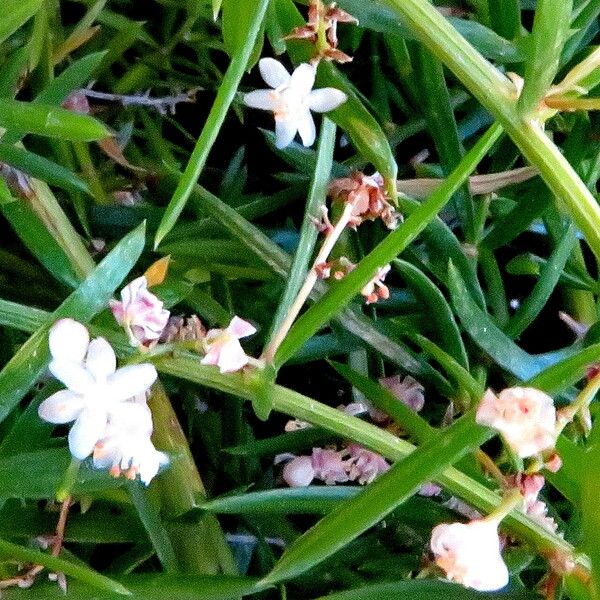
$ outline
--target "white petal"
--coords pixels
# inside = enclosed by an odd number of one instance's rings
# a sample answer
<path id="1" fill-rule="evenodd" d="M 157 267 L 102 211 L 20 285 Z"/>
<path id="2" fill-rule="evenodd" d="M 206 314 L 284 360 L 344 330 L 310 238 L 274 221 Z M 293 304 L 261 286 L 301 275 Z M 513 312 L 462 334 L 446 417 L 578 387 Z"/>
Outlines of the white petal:
<path id="1" fill-rule="evenodd" d="M 243 349 L 238 341 L 234 339 L 223 345 L 219 354 L 218 363 L 221 373 L 232 372 L 238 371 L 248 363 L 248 358 Z"/>
<path id="2" fill-rule="evenodd" d="M 109 436 L 115 431 L 129 435 L 145 435 L 150 436 L 153 429 L 153 425 L 151 412 L 146 404 L 140 404 L 136 402 L 121 402 L 110 407 L 109 414 Z"/>
<path id="3" fill-rule="evenodd" d="M 315 67 L 307 63 L 303 63 L 296 68 L 291 77 L 289 85 L 289 88 L 299 95 L 301 98 L 307 96 L 311 91 L 315 81 L 316 73 Z"/>
<path id="4" fill-rule="evenodd" d="M 50 372 L 66 386 L 70 390 L 77 393 L 83 394 L 93 386 L 95 382 L 92 376 L 81 364 L 67 360 L 63 360 L 55 359 L 50 362 L 49 367 Z"/>
<path id="5" fill-rule="evenodd" d="M 314 121 L 310 113 L 310 111 L 306 110 L 307 111 L 298 118 L 298 131 L 303 143 L 304 147 L 309 147 L 313 145 L 315 141 L 316 137 L 316 130 Z"/>
<path id="6" fill-rule="evenodd" d="M 144 363 L 145 364 L 132 365 L 126 366 L 117 370 L 108 380 L 108 392 L 110 400 L 119 401 L 125 400 L 145 391 L 152 385 L 157 378 L 157 372 L 154 366 L 150 364 Z"/>
<path id="7" fill-rule="evenodd" d="M 69 390 L 61 390 L 50 396 L 39 405 L 38 410 L 38 415 L 45 421 L 55 424 L 62 424 L 70 422 L 76 419 L 84 406 L 81 396 L 75 394 Z"/>
<path id="8" fill-rule="evenodd" d="M 343 104 L 347 99 L 347 95 L 343 92 L 334 88 L 321 88 L 323 89 L 314 90 L 310 93 L 308 101 L 309 106 L 312 111 L 323 113 L 333 110 Z"/>
<path id="9" fill-rule="evenodd" d="M 68 440 L 71 453 L 77 459 L 82 460 L 91 454 L 96 444 L 104 435 L 106 427 L 106 413 L 101 410 L 96 410 L 84 409 L 69 432 Z"/>
<path id="10" fill-rule="evenodd" d="M 281 101 L 280 95 L 276 92 L 271 90 L 255 90 L 244 95 L 243 100 L 246 105 L 253 108 L 274 112 L 276 111 Z"/>
<path id="11" fill-rule="evenodd" d="M 57 321 L 51 328 L 49 334 L 49 347 L 53 358 L 78 362 L 83 361 L 89 344 L 89 334 L 84 325 L 72 319 L 65 318 Z"/>
<path id="12" fill-rule="evenodd" d="M 253 325 L 246 321 L 236 316 L 234 316 L 226 330 L 230 334 L 238 338 L 243 338 L 251 335 L 257 332 L 256 328 Z"/>
<path id="13" fill-rule="evenodd" d="M 296 121 L 292 119 L 277 118 L 276 121 L 275 134 L 276 132 L 276 146 L 278 149 L 282 149 L 288 146 L 293 140 L 297 132 L 298 128 Z"/>
<path id="14" fill-rule="evenodd" d="M 272 58 L 264 58 L 259 61 L 259 69 L 262 77 L 266 84 L 275 89 L 290 82 L 290 75 L 283 65 L 278 61 Z"/>
<path id="15" fill-rule="evenodd" d="M 115 372 L 116 368 L 116 357 L 114 351 L 109 343 L 104 338 L 100 337 L 93 340 L 89 345 L 88 351 L 85 363 L 89 372 L 95 377 L 96 381 L 103 381 Z"/>

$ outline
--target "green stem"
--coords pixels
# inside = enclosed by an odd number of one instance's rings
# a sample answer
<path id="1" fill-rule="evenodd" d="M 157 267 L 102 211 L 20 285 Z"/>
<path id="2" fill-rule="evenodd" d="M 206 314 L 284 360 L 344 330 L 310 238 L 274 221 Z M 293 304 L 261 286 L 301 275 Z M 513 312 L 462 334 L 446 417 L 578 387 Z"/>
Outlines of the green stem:
<path id="1" fill-rule="evenodd" d="M 517 110 L 516 92 L 510 81 L 480 55 L 430 3 L 419 0 L 379 0 L 381 4 L 389 5 L 409 27 L 414 35 L 436 56 L 447 65 L 484 107 L 490 111 L 499 121 L 528 161 L 539 170 L 540 174 L 553 193 L 561 199 L 596 256 L 600 259 L 600 206 L 560 151 L 547 136 L 539 124 L 522 118 Z"/>
<path id="2" fill-rule="evenodd" d="M 76 479 L 80 469 L 81 461 L 73 457 L 65 473 L 62 481 L 56 493 L 56 500 L 61 503 L 66 501 L 66 500 L 71 494 L 73 488 L 76 482 Z"/>
<path id="3" fill-rule="evenodd" d="M 275 384 L 273 392 L 273 406 L 274 410 L 334 432 L 344 439 L 351 439 L 382 455 L 392 461 L 401 460 L 415 450 L 415 446 L 382 429 L 353 417 L 348 416 L 301 394 Z M 154 363 L 160 372 L 171 375 L 233 395 L 251 400 L 259 393 L 260 377 L 251 372 L 228 374 L 220 374 L 218 369 L 199 365 L 197 357 L 189 355 L 175 359 L 162 358 Z M 451 493 L 463 499 L 483 513 L 489 514 L 502 505 L 502 499 L 499 495 L 454 467 L 449 467 L 439 476 L 436 481 Z M 545 529 L 519 510 L 512 510 L 505 520 L 505 528 L 528 542 L 544 555 L 558 551 L 569 556 L 574 555 L 574 548 L 561 537 Z M 583 569 L 589 569 L 589 559 L 584 555 L 576 555 L 573 560 Z"/>

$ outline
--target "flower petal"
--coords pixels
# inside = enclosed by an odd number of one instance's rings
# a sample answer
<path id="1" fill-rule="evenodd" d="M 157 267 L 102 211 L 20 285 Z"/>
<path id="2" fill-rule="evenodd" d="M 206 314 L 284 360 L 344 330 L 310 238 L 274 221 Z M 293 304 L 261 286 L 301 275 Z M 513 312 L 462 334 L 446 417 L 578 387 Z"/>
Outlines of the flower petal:
<path id="1" fill-rule="evenodd" d="M 113 349 L 106 339 L 100 337 L 93 340 L 89 345 L 88 351 L 85 363 L 87 370 L 95 377 L 96 381 L 103 381 L 115 372 L 116 368 L 116 357 Z"/>
<path id="2" fill-rule="evenodd" d="M 145 362 L 144 364 L 130 365 L 119 369 L 112 375 L 108 379 L 108 394 L 111 400 L 118 401 L 122 401 L 132 397 L 149 389 L 157 378 L 157 372 L 154 366 Z"/>
<path id="3" fill-rule="evenodd" d="M 109 422 L 108 433 L 110 436 L 112 431 L 124 432 L 128 435 L 145 435 L 150 436 L 153 429 L 153 425 L 151 412 L 147 405 L 135 402 L 120 402 L 112 406 L 109 411 Z"/>
<path id="4" fill-rule="evenodd" d="M 256 328 L 253 325 L 237 316 L 234 316 L 226 330 L 230 334 L 238 338 L 243 338 L 251 335 L 257 332 Z"/>
<path id="5" fill-rule="evenodd" d="M 297 132 L 298 128 L 297 122 L 293 119 L 277 118 L 276 121 L 275 131 L 276 137 L 276 146 L 278 149 L 282 149 L 288 146 L 293 140 Z"/>
<path id="6" fill-rule="evenodd" d="M 82 460 L 91 454 L 96 444 L 104 435 L 107 423 L 106 412 L 99 410 L 91 410 L 86 407 L 81 413 L 69 433 L 68 440 L 71 453 L 77 459 Z"/>
<path id="7" fill-rule="evenodd" d="M 314 144 L 316 137 L 316 130 L 314 121 L 310 113 L 307 109 L 298 119 L 298 131 L 304 146 L 309 147 Z"/>
<path id="8" fill-rule="evenodd" d="M 258 64 L 261 75 L 266 84 L 275 89 L 290 82 L 290 74 L 281 63 L 275 59 L 271 58 L 262 58 Z"/>
<path id="9" fill-rule="evenodd" d="M 50 372 L 68 388 L 73 392 L 83 394 L 93 386 L 95 382 L 91 374 L 79 363 L 73 362 L 69 360 L 55 359 L 50 362 L 49 367 Z"/>
<path id="10" fill-rule="evenodd" d="M 81 396 L 74 393 L 69 390 L 62 390 L 53 394 L 43 401 L 38 408 L 38 414 L 41 419 L 50 423 L 57 424 L 62 424 L 70 422 L 76 419 L 80 413 L 84 405 Z"/>
<path id="11" fill-rule="evenodd" d="M 290 80 L 289 85 L 290 90 L 292 90 L 302 98 L 308 95 L 311 91 L 315 82 L 316 72 L 315 67 L 307 63 L 303 63 L 298 66 L 293 73 Z"/>
<path id="12" fill-rule="evenodd" d="M 333 88 L 324 88 L 311 91 L 308 100 L 309 107 L 312 111 L 321 113 L 333 110 L 343 104 L 347 99 L 347 95 L 340 90 Z"/>
<path id="13" fill-rule="evenodd" d="M 142 276 L 135 279 L 125 286 L 121 291 L 121 297 L 123 304 L 127 306 L 129 304 L 136 300 L 139 294 L 140 294 L 147 289 L 147 281 L 145 276 Z"/>
<path id="14" fill-rule="evenodd" d="M 51 328 L 49 334 L 49 345 L 51 354 L 53 358 L 75 362 L 82 362 L 85 356 L 89 342 L 89 334 L 84 325 L 72 319 L 65 318 L 57 321 Z"/>
<path id="15" fill-rule="evenodd" d="M 218 361 L 218 365 L 221 373 L 232 372 L 238 371 L 248 363 L 248 358 L 237 339 L 234 339 L 229 341 L 221 347 Z"/>
<path id="16" fill-rule="evenodd" d="M 281 100 L 278 93 L 271 90 L 255 90 L 244 95 L 243 100 L 246 105 L 253 108 L 274 112 L 280 104 Z"/>

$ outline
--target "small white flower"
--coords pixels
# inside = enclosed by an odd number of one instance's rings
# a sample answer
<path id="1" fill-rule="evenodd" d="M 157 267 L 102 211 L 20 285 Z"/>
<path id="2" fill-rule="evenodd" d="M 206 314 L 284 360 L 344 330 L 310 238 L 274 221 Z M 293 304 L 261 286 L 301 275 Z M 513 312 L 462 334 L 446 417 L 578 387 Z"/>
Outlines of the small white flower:
<path id="1" fill-rule="evenodd" d="M 272 58 L 264 58 L 259 61 L 259 69 L 263 80 L 273 89 L 258 90 L 245 94 L 244 99 L 245 104 L 250 107 L 273 112 L 275 117 L 276 146 L 281 149 L 289 145 L 298 132 L 305 147 L 311 146 L 316 138 L 315 124 L 310 111 L 319 112 L 328 112 L 338 107 L 347 100 L 346 94 L 340 90 L 333 88 L 312 89 L 315 81 L 316 71 L 314 66 L 304 63 L 298 66 L 291 76 L 280 62 Z"/>
<path id="2" fill-rule="evenodd" d="M 491 390 L 487 390 L 477 410 L 476 419 L 478 423 L 492 427 L 501 433 L 506 442 L 519 457 L 524 458 L 532 456 L 554 447 L 557 438 L 556 419 L 556 411 L 551 397 L 537 389 L 531 388 L 514 387 L 503 390 L 497 397 Z"/>
<path id="3" fill-rule="evenodd" d="M 500 543 L 497 530 L 497 523 L 493 520 L 475 520 L 465 524 L 461 523 L 441 524 L 433 528 L 430 546 L 435 556 L 436 564 L 445 571 L 447 578 L 479 591 L 496 591 L 507 585 L 509 577 L 508 570 L 502 558 L 500 551 Z"/>
<path id="4" fill-rule="evenodd" d="M 256 329 L 249 323 L 238 317 L 234 316 L 227 329 L 212 329 L 208 331 L 203 341 L 206 354 L 201 362 L 202 364 L 218 366 L 221 373 L 230 372 L 234 372 L 245 366 L 249 360 L 238 340 L 256 333 Z"/>
<path id="5" fill-rule="evenodd" d="M 163 302 L 147 289 L 147 278 L 143 276 L 134 280 L 121 290 L 121 301 L 111 300 L 109 304 L 115 318 L 120 325 L 124 327 L 128 334 L 132 345 L 136 346 L 158 339 L 166 326 L 170 315 L 169 311 L 163 308 Z"/>
<path id="6" fill-rule="evenodd" d="M 131 402 L 121 404 L 110 419 L 103 438 L 97 442 L 93 450 L 93 463 L 96 468 L 109 468 L 111 474 L 115 477 L 122 475 L 133 480 L 139 475 L 140 479 L 144 484 L 148 485 L 158 472 L 161 466 L 168 464 L 168 457 L 164 453 L 157 451 L 152 442 L 150 437 L 152 430 L 152 419 L 150 411 L 144 401 L 137 403 Z"/>
<path id="7" fill-rule="evenodd" d="M 90 342 L 87 330 L 82 324 L 70 319 L 61 319 L 54 324 L 48 337 L 52 360 L 49 366 L 51 373 L 68 388 L 52 395 L 39 405 L 38 414 L 43 420 L 56 424 L 63 424 L 75 421 L 68 435 L 69 447 L 73 456 L 81 460 L 89 456 L 97 442 L 103 437 L 110 417 L 124 401 L 146 391 L 156 381 L 157 375 L 155 367 L 149 364 L 130 365 L 117 370 L 115 353 L 109 343 L 103 338 L 96 338 Z"/>

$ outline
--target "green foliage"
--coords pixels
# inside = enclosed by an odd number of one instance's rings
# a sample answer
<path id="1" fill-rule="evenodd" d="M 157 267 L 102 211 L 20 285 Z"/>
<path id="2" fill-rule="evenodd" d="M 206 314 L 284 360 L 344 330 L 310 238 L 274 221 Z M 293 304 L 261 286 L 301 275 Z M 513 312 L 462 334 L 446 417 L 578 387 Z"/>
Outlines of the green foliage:
<path id="1" fill-rule="evenodd" d="M 419 0 L 339 0 L 338 5 L 358 19 L 314 34 L 321 51 L 338 34 L 339 46 L 354 62 L 319 61 L 314 88 L 334 87 L 346 93 L 347 101 L 317 120 L 318 146 L 276 148 L 272 114 L 245 110 L 242 94 L 262 86 L 257 67 L 260 57 L 276 55 L 288 71 L 316 55 L 310 31 L 288 35 L 306 24 L 308 0 L 78 1 L 6 0 L 0 24 L 0 390 L 0 586 L 3 598 L 152 598 L 222 600 L 241 597 L 344 600 L 395 597 L 468 600 L 490 596 L 439 579 L 427 545 L 434 525 L 458 520 L 457 499 L 484 515 L 498 508 L 504 488 L 497 479 L 527 467 L 473 418 L 483 391 L 521 385 L 546 391 L 560 408 L 572 403 L 600 364 L 598 328 L 600 219 L 597 197 L 600 165 L 596 115 L 580 108 L 597 108 L 600 2 L 484 0 L 443 7 Z M 42 422 L 37 407 L 61 387 L 48 373 L 50 327 L 62 316 L 76 319 L 114 346 L 120 365 L 152 362 L 161 376 L 147 400 L 153 419 L 153 442 L 169 459 L 149 486 L 94 468 L 92 460 L 72 461 L 66 443 L 67 427 Z M 576 570 L 558 574 L 555 598 L 592 599 L 600 589 L 597 510 L 599 446 L 597 401 L 562 430 L 555 446 L 563 465 L 556 473 L 541 469 L 547 483 L 540 496 L 558 529 L 516 508 L 501 523 L 511 583 L 492 597 L 509 600 L 533 598 L 552 566 L 573 560 Z M 123 286 L 168 255 L 164 281 L 150 288 L 174 315 L 198 315 L 205 329 L 227 327 L 235 314 L 256 326 L 257 333 L 241 342 L 251 362 L 232 374 L 199 362 L 206 349 L 201 339 L 176 339 L 134 349 L 107 308 Z M 382 455 L 391 468 L 363 487 L 354 480 L 328 485 L 289 488 L 283 480 L 283 463 L 318 448 L 337 448 L 345 461 L 352 443 Z M 353 214 L 303 299 L 297 300 L 321 246 L 344 210 L 344 199 L 329 204 L 328 191 L 332 178 L 359 178 L 358 172 L 383 176 L 382 188 L 367 187 L 368 214 Z M 418 414 L 401 401 L 407 389 L 388 387 L 409 375 L 424 386 L 425 406 Z M 45 549 L 58 523 L 58 499 L 72 496 L 62 547 Z M 365 306 L 363 295 L 380 268 L 391 265 L 378 301 Z M 20 589 L 12 578 L 34 564 L 44 568 L 28 589 Z M 376 217 L 382 206 L 399 211 L 399 224 L 391 231 Z M 417 492 L 430 481 L 442 486 L 440 494 L 426 499 Z M 66 596 L 48 573 L 67 577 Z"/>

